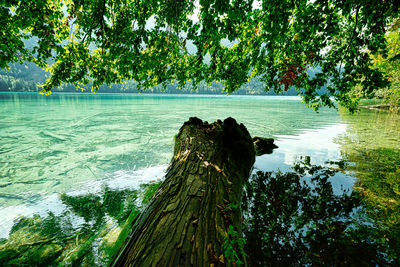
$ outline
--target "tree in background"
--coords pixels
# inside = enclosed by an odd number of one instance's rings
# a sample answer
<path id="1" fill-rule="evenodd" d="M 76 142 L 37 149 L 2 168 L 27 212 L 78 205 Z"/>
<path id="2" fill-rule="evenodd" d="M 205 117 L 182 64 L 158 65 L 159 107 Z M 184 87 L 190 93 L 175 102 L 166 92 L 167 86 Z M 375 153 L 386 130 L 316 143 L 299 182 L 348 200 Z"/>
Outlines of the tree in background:
<path id="1" fill-rule="evenodd" d="M 380 54 L 373 58 L 374 66 L 379 70 L 386 74 L 390 82 L 389 86 L 380 89 L 375 92 L 375 96 L 383 98 L 385 102 L 389 104 L 392 110 L 397 110 L 400 106 L 400 19 L 398 19 L 396 23 L 392 28 L 392 31 L 387 34 L 388 46 L 388 54 L 387 56 Z"/>
<path id="2" fill-rule="evenodd" d="M 376 54 L 370 56 L 372 61 L 372 67 L 376 70 L 382 73 L 383 77 L 381 85 L 375 88 L 372 87 L 371 90 L 364 90 L 365 84 L 363 81 L 355 86 L 352 93 L 354 98 L 376 98 L 381 99 L 383 103 L 388 104 L 393 111 L 396 111 L 400 105 L 400 19 L 396 19 L 392 24 L 387 27 L 388 29 L 385 38 L 387 42 L 387 46 Z"/>
<path id="3" fill-rule="evenodd" d="M 288 90 L 292 85 L 296 88 L 307 105 L 316 108 L 322 105 L 333 106 L 330 96 L 350 109 L 356 108 L 357 100 L 350 97 L 351 88 L 362 82 L 364 91 L 368 92 L 383 84 L 383 76 L 379 69 L 372 67 L 371 56 L 386 48 L 385 27 L 399 14 L 399 6 L 395 0 L 352 0 L 344 1 L 322 0 L 313 1 L 303 0 L 236 1 L 214 0 L 168 0 L 164 1 L 148 0 L 56 0 L 52 1 L 38 0 L 29 1 L 3 0 L 0 7 L 0 68 L 8 67 L 8 63 L 27 60 L 44 67 L 50 62 L 54 62 L 48 69 L 52 75 L 43 86 L 43 93 L 50 93 L 51 89 L 63 83 L 84 84 L 92 82 L 94 91 L 102 84 L 120 83 L 130 79 L 138 82 L 138 88 L 143 90 L 160 84 L 164 86 L 174 81 L 183 87 L 189 80 L 194 86 L 202 82 L 222 81 L 227 94 L 233 92 L 252 77 L 256 77 L 265 82 L 267 91 L 272 88 L 277 92 Z M 32 47 L 25 45 L 24 38 L 38 40 Z M 328 87 L 328 92 L 319 95 L 318 88 Z M 309 75 L 307 69 L 321 69 L 313 75 Z"/>

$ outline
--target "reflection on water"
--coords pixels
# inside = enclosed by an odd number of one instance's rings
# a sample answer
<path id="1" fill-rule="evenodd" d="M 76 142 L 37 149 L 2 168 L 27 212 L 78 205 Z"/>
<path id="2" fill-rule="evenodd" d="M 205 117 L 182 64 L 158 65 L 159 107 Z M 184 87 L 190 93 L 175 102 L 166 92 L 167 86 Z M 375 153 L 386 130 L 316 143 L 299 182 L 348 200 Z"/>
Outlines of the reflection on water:
<path id="1" fill-rule="evenodd" d="M 94 194 L 99 195 L 103 192 L 104 188 L 109 188 L 112 190 L 137 190 L 142 184 L 146 184 L 161 180 L 165 173 L 167 165 L 161 165 L 159 166 L 151 167 L 134 171 L 125 171 L 121 170 L 107 175 L 104 179 L 92 182 L 88 184 L 84 182 L 80 184 L 80 189 L 72 191 L 70 190 L 66 191 L 69 195 L 76 196 L 90 194 Z M 9 232 L 13 224 L 14 220 L 20 216 L 30 216 L 38 215 L 45 218 L 49 212 L 57 216 L 65 216 L 65 212 L 67 208 L 58 194 L 52 194 L 41 199 L 34 203 L 29 203 L 6 207 L 0 209 L 0 238 L 8 237 Z M 75 228 L 79 228 L 83 221 L 78 217 L 72 217 L 71 220 Z"/>
<path id="2" fill-rule="evenodd" d="M 372 150 L 380 148 L 400 149 L 400 115 L 377 110 L 362 109 L 358 114 L 353 115 L 342 109 L 340 109 L 340 115 L 344 122 L 348 124 L 348 131 L 339 137 L 337 142 L 343 149 L 343 153 L 365 149 Z"/>
<path id="3" fill-rule="evenodd" d="M 333 142 L 334 138 L 345 133 L 348 125 L 341 123 L 337 123 L 323 127 L 320 129 L 304 130 L 299 134 L 295 136 L 283 135 L 277 135 L 276 143 L 279 148 L 274 150 L 272 154 L 257 157 L 254 167 L 256 172 L 258 170 L 265 171 L 273 171 L 280 170 L 286 172 L 291 171 L 294 163 L 296 162 L 299 156 L 305 155 L 310 156 L 313 164 L 322 165 L 327 161 L 332 160 L 341 160 L 340 146 Z M 349 190 L 352 188 L 355 181 L 354 177 L 341 172 L 337 172 L 331 182 L 335 193 L 339 194 L 344 190 Z"/>
<path id="4" fill-rule="evenodd" d="M 335 178 L 344 163 L 339 163 L 339 169 L 335 168 L 311 165 L 307 156 L 304 161 L 295 163 L 294 168 L 289 172 L 258 172 L 253 174 L 246 186 L 241 208 L 245 214 L 243 225 L 246 241 L 237 244 L 245 245 L 247 259 L 251 266 L 273 266 L 283 264 L 290 266 L 317 263 L 324 265 L 331 265 L 335 262 L 361 263 L 365 264 L 384 260 L 378 251 L 384 251 L 379 239 L 362 236 L 371 231 L 370 222 L 353 215 L 360 211 L 360 201 L 356 194 L 343 191 L 335 193 L 331 183 Z M 40 215 L 36 214 L 30 218 L 21 218 L 14 223 L 8 240 L 0 241 L 0 265 L 54 265 L 58 264 L 92 266 L 106 266 L 127 235 L 142 205 L 147 203 L 157 190 L 159 183 L 148 184 L 136 189 L 120 189 L 127 181 L 123 178 L 117 182 L 88 192 L 75 192 L 71 194 L 61 194 L 58 200 L 63 207 L 56 215 L 52 212 Z M 235 244 L 244 238 L 231 238 L 230 243 Z M 235 254 L 225 251 L 226 260 Z M 334 253 L 338 249 L 346 253 Z"/>
<path id="5" fill-rule="evenodd" d="M 337 160 L 341 158 L 339 150 L 346 142 L 333 141 L 338 136 L 343 137 L 348 135 L 347 123 L 352 124 L 345 117 L 343 122 L 336 110 L 322 108 L 319 114 L 305 108 L 297 97 L 197 96 L 172 96 L 101 94 L 56 94 L 46 97 L 35 94 L 0 94 L 0 238 L 8 236 L 14 220 L 20 215 L 33 217 L 25 223 L 39 226 L 45 223 L 51 223 L 58 227 L 72 225 L 73 237 L 77 237 L 81 231 L 92 231 L 99 220 L 106 224 L 98 229 L 115 229 L 117 223 L 111 210 L 101 209 L 99 214 L 95 213 L 85 218 L 85 212 L 77 203 L 90 203 L 85 207 L 92 209 L 107 202 L 105 193 L 108 189 L 114 192 L 135 191 L 140 184 L 160 179 L 172 155 L 173 138 L 185 120 L 193 116 L 209 121 L 232 117 L 246 126 L 252 136 L 274 137 L 279 148 L 272 154 L 256 158 L 255 169 L 266 171 L 287 171 L 299 155 L 310 155 L 314 164 L 321 164 L 328 160 Z M 332 179 L 333 189 L 337 194 L 342 188 L 350 189 L 354 182 L 354 178 L 338 172 Z M 89 244 L 100 247 L 100 236 L 92 233 L 74 242 L 83 248 Z M 81 250 L 66 249 L 70 241 L 60 240 L 59 246 L 77 257 Z M 25 231 L 14 230 L 10 238 L 16 239 L 30 229 L 19 227 Z M 52 247 L 49 258 L 61 256 L 60 248 Z M 56 218 L 67 211 L 69 215 L 63 223 Z M 93 216 L 100 219 L 90 220 Z"/>
<path id="6" fill-rule="evenodd" d="M 183 122 L 193 115 L 205 120 L 213 121 L 231 116 L 247 126 L 252 136 L 278 137 L 281 146 L 291 138 L 302 139 L 301 134 L 341 122 L 336 110 L 322 109 L 318 115 L 314 111 L 304 108 L 298 97 L 196 96 L 169 96 L 110 94 L 53 94 L 48 97 L 32 93 L 0 93 L 0 207 L 23 211 L 25 206 L 31 206 L 54 194 L 79 190 L 84 182 L 86 186 L 120 171 L 132 171 L 154 166 L 168 164 L 172 154 L 173 137 L 178 131 Z M 321 143 L 305 152 L 321 149 Z M 328 140 L 325 145 L 332 142 Z"/>
<path id="7" fill-rule="evenodd" d="M 84 181 L 88 182 L 100 180 L 107 174 L 120 170 L 134 170 L 168 163 L 172 155 L 173 136 L 177 133 L 181 125 L 191 116 L 197 116 L 204 120 L 213 121 L 231 116 L 246 125 L 252 135 L 262 136 L 295 135 L 307 129 L 323 127 L 328 123 L 334 123 L 340 120 L 336 111 L 325 109 L 319 114 L 304 108 L 298 98 L 263 97 L 169 96 L 122 95 L 114 94 L 98 95 L 88 94 L 55 94 L 48 97 L 30 93 L 20 94 L 9 94 L 1 93 L 0 98 L 0 206 L 4 207 L 26 203 L 33 203 L 50 194 L 78 188 L 77 184 Z"/>
<path id="8" fill-rule="evenodd" d="M 348 125 L 347 131 L 336 138 L 336 143 L 340 145 L 343 158 L 347 161 L 354 163 L 348 169 L 353 171 L 358 179 L 355 187 L 363 194 L 366 201 L 369 206 L 368 211 L 377 222 L 384 230 L 385 237 L 391 245 L 394 255 L 400 255 L 400 141 L 400 115 L 379 111 L 363 110 L 356 116 L 341 110 L 340 114 L 343 119 Z"/>
<path id="9" fill-rule="evenodd" d="M 245 249 L 249 266 L 378 266 L 387 266 L 389 258 L 384 256 L 387 250 L 385 242 L 368 218 L 364 216 L 362 202 L 357 191 L 348 190 L 335 193 L 332 184 L 338 171 L 346 164 L 342 162 L 328 166 L 316 166 L 310 164 L 310 158 L 306 156 L 304 160 L 295 163 L 291 172 L 258 172 L 252 175 L 245 187 L 242 203 L 242 210 L 244 214 L 244 235 L 246 239 Z"/>

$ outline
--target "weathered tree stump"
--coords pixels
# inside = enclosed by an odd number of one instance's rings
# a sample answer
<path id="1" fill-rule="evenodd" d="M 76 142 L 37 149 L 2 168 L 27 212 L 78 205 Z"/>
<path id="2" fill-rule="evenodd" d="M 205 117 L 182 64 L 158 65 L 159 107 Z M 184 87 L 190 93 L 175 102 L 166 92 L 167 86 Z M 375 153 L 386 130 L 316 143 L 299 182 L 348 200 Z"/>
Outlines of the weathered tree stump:
<path id="1" fill-rule="evenodd" d="M 133 222 L 132 229 L 124 244 L 114 258 L 112 266 L 235 266 L 237 261 L 242 261 L 247 265 L 241 249 L 233 239 L 241 236 L 241 225 L 242 221 L 240 207 L 243 185 L 248 178 L 255 159 L 255 154 L 253 142 L 247 130 L 243 124 L 237 124 L 235 120 L 231 118 L 209 124 L 197 118 L 191 118 L 181 128 L 175 140 L 174 155 L 169 167 L 164 181 L 160 186 L 151 202 L 143 213 Z M 224 255 L 224 243 L 233 245 L 235 257 L 227 259 Z M 230 233 L 230 229 L 238 232 L 236 237 Z"/>
<path id="2" fill-rule="evenodd" d="M 257 156 L 260 156 L 264 154 L 270 154 L 272 153 L 274 149 L 278 148 L 278 146 L 274 144 L 274 139 L 272 138 L 257 137 L 253 137 L 253 141 L 255 149 L 255 151 Z"/>

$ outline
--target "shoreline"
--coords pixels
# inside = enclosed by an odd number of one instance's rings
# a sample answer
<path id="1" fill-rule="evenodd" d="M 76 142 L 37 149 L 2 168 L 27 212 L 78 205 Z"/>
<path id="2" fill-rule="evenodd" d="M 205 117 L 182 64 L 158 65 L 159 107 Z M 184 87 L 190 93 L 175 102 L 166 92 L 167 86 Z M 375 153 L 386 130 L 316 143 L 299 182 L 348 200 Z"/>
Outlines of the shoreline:
<path id="1" fill-rule="evenodd" d="M 360 106 L 360 108 L 363 108 L 373 110 L 386 110 L 386 111 L 390 109 L 390 104 L 378 104 L 374 105 L 370 105 Z"/>

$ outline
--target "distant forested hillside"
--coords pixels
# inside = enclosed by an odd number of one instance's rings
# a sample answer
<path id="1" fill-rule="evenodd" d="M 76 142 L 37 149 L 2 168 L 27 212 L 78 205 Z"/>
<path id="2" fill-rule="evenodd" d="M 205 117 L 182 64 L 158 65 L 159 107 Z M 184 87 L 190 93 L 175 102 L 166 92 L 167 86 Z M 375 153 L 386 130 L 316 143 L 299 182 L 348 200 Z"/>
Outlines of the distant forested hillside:
<path id="1" fill-rule="evenodd" d="M 36 92 L 41 90 L 37 85 L 45 82 L 48 76 L 48 74 L 41 68 L 32 63 L 29 62 L 24 64 L 12 63 L 10 70 L 0 70 L 0 91 L 11 92 Z M 172 94 L 179 93 L 206 94 L 226 94 L 223 91 L 223 86 L 221 83 L 213 82 L 210 85 L 204 82 L 199 84 L 197 89 L 192 88 L 192 86 L 188 85 L 183 89 L 179 89 L 178 86 L 171 84 L 164 88 L 160 86 L 154 87 L 146 90 L 146 93 L 168 93 Z M 276 95 L 276 93 L 270 90 L 265 92 L 265 84 L 257 79 L 253 78 L 252 80 L 244 85 L 232 94 L 247 95 Z M 99 93 L 137 93 L 137 83 L 133 81 L 128 81 L 123 84 L 114 84 L 110 87 L 104 85 L 99 88 Z M 65 84 L 54 89 L 53 92 L 81 92 L 81 90 L 70 84 Z M 290 88 L 284 95 L 298 95 L 298 92 L 294 88 Z M 84 92 L 91 92 L 91 86 L 89 85 L 84 88 Z M 313 71 L 309 71 L 309 75 L 313 75 Z"/>
<path id="2" fill-rule="evenodd" d="M 36 92 L 42 89 L 37 85 L 43 84 L 50 75 L 35 64 L 27 61 L 25 64 L 14 63 L 10 65 L 10 70 L 6 70 L 0 69 L 0 92 Z M 210 85 L 202 81 L 195 90 L 189 83 L 184 89 L 179 89 L 177 85 L 171 84 L 164 88 L 160 86 L 153 87 L 146 90 L 146 93 L 167 93 L 171 94 L 180 93 L 203 94 L 226 94 L 223 90 L 223 86 L 221 83 L 213 82 Z M 247 95 L 277 95 L 273 90 L 265 90 L 266 87 L 264 83 L 258 79 L 254 78 L 245 84 L 238 90 L 232 94 Z M 113 84 L 109 86 L 104 85 L 99 88 L 99 93 L 135 93 L 139 92 L 137 88 L 137 82 L 133 81 L 128 81 L 123 84 Z M 82 90 L 77 88 L 71 84 L 64 84 L 53 89 L 54 92 L 82 92 Z M 24 41 L 27 48 L 32 49 L 35 45 L 37 41 L 33 38 Z M 285 95 L 298 95 L 298 93 L 292 86 L 288 91 L 283 93 Z M 84 92 L 91 92 L 91 84 L 83 87 Z M 313 76 L 315 71 L 308 70 L 309 75 Z"/>

